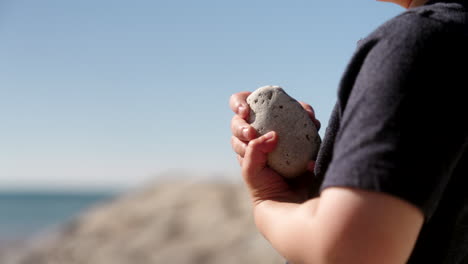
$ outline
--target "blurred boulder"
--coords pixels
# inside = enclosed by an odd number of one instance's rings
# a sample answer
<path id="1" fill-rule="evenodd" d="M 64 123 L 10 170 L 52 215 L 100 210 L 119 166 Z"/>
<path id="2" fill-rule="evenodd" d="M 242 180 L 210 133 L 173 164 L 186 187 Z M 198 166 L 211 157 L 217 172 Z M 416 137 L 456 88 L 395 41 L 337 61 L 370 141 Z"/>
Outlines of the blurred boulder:
<path id="1" fill-rule="evenodd" d="M 55 236 L 35 239 L 19 250 L 0 253 L 0 263 L 13 264 L 153 264 L 264 264 L 283 264 L 284 260 L 273 250 L 255 228 L 247 195 L 242 185 L 224 182 L 165 182 L 152 185 L 143 190 L 124 195 L 114 200 L 91 209 L 59 230 Z"/>

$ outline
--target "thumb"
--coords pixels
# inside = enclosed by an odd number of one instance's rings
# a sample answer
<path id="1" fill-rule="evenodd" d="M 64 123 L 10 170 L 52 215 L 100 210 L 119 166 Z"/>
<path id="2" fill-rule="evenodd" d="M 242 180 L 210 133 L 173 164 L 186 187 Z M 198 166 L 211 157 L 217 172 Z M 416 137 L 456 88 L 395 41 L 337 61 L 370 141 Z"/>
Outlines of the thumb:
<path id="1" fill-rule="evenodd" d="M 278 137 L 274 131 L 271 131 L 266 134 L 255 139 L 249 142 L 247 146 L 244 158 L 243 169 L 243 175 L 246 176 L 252 175 L 257 175 L 266 167 L 267 163 L 268 153 L 272 152 L 276 146 L 278 141 Z M 248 181 L 248 179 L 244 179 Z"/>
<path id="2" fill-rule="evenodd" d="M 249 142 L 247 146 L 242 165 L 242 173 L 244 180 L 251 189 L 255 189 L 265 184 L 265 178 L 261 176 L 268 171 L 274 172 L 271 169 L 267 168 L 268 153 L 272 152 L 275 148 L 278 142 L 278 135 L 272 131 Z"/>
<path id="3" fill-rule="evenodd" d="M 270 132 L 262 136 L 249 142 L 243 161 L 242 168 L 242 173 L 245 182 L 250 192 L 253 203 L 257 205 L 261 202 L 267 200 L 296 202 L 301 199 L 297 194 L 293 192 L 284 178 L 272 169 L 267 166 L 268 154 L 276 148 L 278 141 L 278 135 L 274 132 Z"/>

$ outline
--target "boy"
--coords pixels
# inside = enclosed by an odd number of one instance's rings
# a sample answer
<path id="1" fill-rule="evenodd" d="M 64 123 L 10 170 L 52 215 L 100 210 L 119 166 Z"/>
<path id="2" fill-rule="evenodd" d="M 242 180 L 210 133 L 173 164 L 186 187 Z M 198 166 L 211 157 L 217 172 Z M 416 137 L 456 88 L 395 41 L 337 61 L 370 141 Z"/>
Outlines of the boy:
<path id="1" fill-rule="evenodd" d="M 229 103 L 236 114 L 231 123 L 233 135 L 231 143 L 242 167 L 242 174 L 252 198 L 255 222 L 259 230 L 278 252 L 293 263 L 361 263 L 468 263 L 468 110 L 464 89 L 468 89 L 467 63 L 468 59 L 468 0 L 387 0 L 408 8 L 406 12 L 387 22 L 361 41 L 341 81 L 337 100 L 316 162 L 311 161 L 312 179 L 321 184 L 318 192 L 309 197 L 303 195 L 308 186 L 302 184 L 300 189 L 292 187 L 311 179 L 306 175 L 294 184 L 288 183 L 266 165 L 266 155 L 275 148 L 278 138 L 274 131 L 257 138 L 253 129 L 245 121 L 249 110 L 245 100 L 249 92 L 234 94 Z M 315 121 L 312 107 L 304 105 Z"/>

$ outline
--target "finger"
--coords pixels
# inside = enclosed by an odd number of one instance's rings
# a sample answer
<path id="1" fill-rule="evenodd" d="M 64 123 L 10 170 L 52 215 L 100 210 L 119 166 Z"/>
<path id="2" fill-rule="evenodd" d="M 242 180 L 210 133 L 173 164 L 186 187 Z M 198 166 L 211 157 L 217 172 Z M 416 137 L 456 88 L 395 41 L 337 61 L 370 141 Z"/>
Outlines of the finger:
<path id="1" fill-rule="evenodd" d="M 240 166 L 242 167 L 243 161 L 243 157 L 241 157 L 238 155 L 237 154 L 237 159 Z"/>
<path id="2" fill-rule="evenodd" d="M 249 142 L 247 146 L 243 161 L 243 174 L 246 178 L 245 180 L 250 183 L 249 175 L 257 175 L 260 171 L 266 167 L 268 153 L 272 152 L 276 146 L 278 138 L 275 132 L 272 131 L 260 137 Z"/>
<path id="3" fill-rule="evenodd" d="M 316 165 L 315 161 L 309 161 L 307 165 L 307 171 L 312 172 L 313 174 L 315 167 L 315 163 Z"/>
<path id="4" fill-rule="evenodd" d="M 314 119 L 313 121 L 315 126 L 316 126 L 317 131 L 319 131 L 321 127 L 321 123 L 318 119 Z"/>
<path id="5" fill-rule="evenodd" d="M 309 115 L 311 118 L 315 118 L 315 112 L 311 105 L 301 101 L 299 101 L 299 102 L 304 109 L 309 113 Z"/>
<path id="6" fill-rule="evenodd" d="M 297 195 L 299 199 L 299 201 L 303 201 L 307 199 L 308 195 L 308 188 L 310 187 L 309 183 L 309 179 L 311 175 L 306 173 L 306 174 L 291 179 L 287 179 L 287 182 L 289 186 Z"/>
<path id="7" fill-rule="evenodd" d="M 233 136 L 231 138 L 231 145 L 235 153 L 237 153 L 239 157 L 244 157 L 246 148 L 248 144 L 238 139 L 237 137 Z"/>
<path id="8" fill-rule="evenodd" d="M 238 115 L 234 115 L 231 122 L 231 130 L 232 134 L 240 140 L 243 141 L 249 141 L 253 139 L 257 136 L 257 133 L 253 127 L 249 125 L 246 121 L 239 116 Z"/>
<path id="9" fill-rule="evenodd" d="M 321 125 L 320 121 L 316 119 L 315 112 L 311 105 L 308 104 L 304 102 L 300 101 L 299 102 L 301 105 L 306 111 L 316 127 L 317 131 L 320 129 Z"/>
<path id="10" fill-rule="evenodd" d="M 246 101 L 246 98 L 252 93 L 250 92 L 244 91 L 246 92 L 241 92 L 231 95 L 229 102 L 230 107 L 232 111 L 241 117 L 245 119 L 248 117 L 249 111 L 249 107 Z"/>

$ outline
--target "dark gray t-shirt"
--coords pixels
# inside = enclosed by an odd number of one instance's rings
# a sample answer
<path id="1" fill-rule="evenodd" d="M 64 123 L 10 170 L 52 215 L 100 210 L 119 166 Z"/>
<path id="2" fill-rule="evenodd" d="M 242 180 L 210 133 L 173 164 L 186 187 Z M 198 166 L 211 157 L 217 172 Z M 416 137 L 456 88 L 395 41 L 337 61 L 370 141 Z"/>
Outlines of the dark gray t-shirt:
<path id="1" fill-rule="evenodd" d="M 408 263 L 468 263 L 468 98 L 465 94 L 468 90 L 468 0 L 449 1 L 431 0 L 424 6 L 410 9 L 384 24 L 366 38 L 360 41 L 356 52 L 347 68 L 339 87 L 337 103 L 332 114 L 316 164 L 316 176 L 322 183 L 320 190 L 333 186 L 352 187 L 386 193 L 401 198 L 422 209 L 425 215 L 425 222 L 415 248 Z"/>

